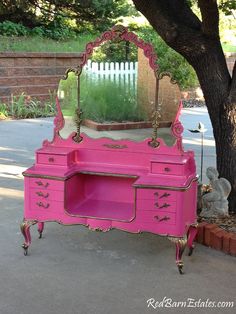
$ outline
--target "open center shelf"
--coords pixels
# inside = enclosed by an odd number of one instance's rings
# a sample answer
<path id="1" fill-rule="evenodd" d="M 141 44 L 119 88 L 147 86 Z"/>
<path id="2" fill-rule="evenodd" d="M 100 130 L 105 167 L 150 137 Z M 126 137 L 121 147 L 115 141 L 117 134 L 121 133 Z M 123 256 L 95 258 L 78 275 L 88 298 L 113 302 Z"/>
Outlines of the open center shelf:
<path id="1" fill-rule="evenodd" d="M 136 178 L 122 177 L 115 175 L 83 174 L 79 173 L 70 178 L 66 181 L 65 206 L 67 213 L 72 216 L 121 221 L 131 221 L 135 215 L 135 189 L 133 188 L 133 184 Z"/>

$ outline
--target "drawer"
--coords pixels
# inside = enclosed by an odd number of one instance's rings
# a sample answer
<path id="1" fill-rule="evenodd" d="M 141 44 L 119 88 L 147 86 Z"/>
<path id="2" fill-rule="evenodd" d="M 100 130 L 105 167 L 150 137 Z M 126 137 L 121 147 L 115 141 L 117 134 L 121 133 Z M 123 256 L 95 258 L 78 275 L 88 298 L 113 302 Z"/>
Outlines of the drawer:
<path id="1" fill-rule="evenodd" d="M 170 175 L 184 175 L 184 169 L 185 169 L 184 165 L 177 164 L 163 163 L 156 162 L 152 162 L 151 165 L 151 172 L 154 173 Z"/>
<path id="2" fill-rule="evenodd" d="M 30 188 L 38 188 L 47 190 L 51 189 L 49 190 L 63 191 L 64 189 L 64 181 L 54 180 L 43 178 L 30 178 Z"/>
<path id="3" fill-rule="evenodd" d="M 51 190 L 39 189 L 30 189 L 30 197 L 31 199 L 35 199 L 38 201 L 46 201 L 48 200 L 53 201 L 51 200 L 60 201 L 64 201 L 64 192 L 62 191 Z"/>
<path id="4" fill-rule="evenodd" d="M 162 211 L 156 211 L 151 210 L 147 211 L 137 211 L 136 214 L 136 218 L 137 222 L 150 223 L 156 225 L 175 225 L 176 221 L 176 214 Z"/>
<path id="5" fill-rule="evenodd" d="M 64 211 L 64 204 L 63 202 L 55 201 L 43 200 L 31 199 L 30 204 L 30 209 L 32 210 L 36 210 L 42 212 L 61 212 L 63 209 Z"/>
<path id="6" fill-rule="evenodd" d="M 49 154 L 42 154 L 38 153 L 37 156 L 37 163 L 42 164 L 60 165 L 67 165 L 67 156 L 63 155 Z"/>
<path id="7" fill-rule="evenodd" d="M 171 202 L 176 202 L 178 193 L 180 192 L 171 190 L 151 189 L 146 189 L 138 188 L 137 191 L 137 199 L 146 199 L 158 201 Z"/>
<path id="8" fill-rule="evenodd" d="M 154 200 L 138 199 L 136 203 L 136 206 L 137 210 L 142 210 L 146 211 L 153 210 L 157 213 L 160 211 L 167 212 L 176 212 L 177 204 L 174 202 L 165 201 L 161 199 L 162 200 Z"/>

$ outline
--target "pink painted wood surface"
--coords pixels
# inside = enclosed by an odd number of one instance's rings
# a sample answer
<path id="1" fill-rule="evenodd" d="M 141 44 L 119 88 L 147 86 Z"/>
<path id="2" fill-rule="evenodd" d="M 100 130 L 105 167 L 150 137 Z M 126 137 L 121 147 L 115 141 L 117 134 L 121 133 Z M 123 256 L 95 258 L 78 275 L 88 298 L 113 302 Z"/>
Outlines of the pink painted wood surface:
<path id="1" fill-rule="evenodd" d="M 42 147 L 36 151 L 36 163 L 24 172 L 25 178 L 25 202 L 24 219 L 41 222 L 54 221 L 65 224 L 79 224 L 87 226 L 92 229 L 99 229 L 106 231 L 114 228 L 135 233 L 145 231 L 158 234 L 182 237 L 187 232 L 190 225 L 196 222 L 196 201 L 197 193 L 196 170 L 193 151 L 183 152 L 182 137 L 183 128 L 179 120 L 181 104 L 176 118 L 172 126 L 172 132 L 176 139 L 175 144 L 171 147 L 166 145 L 161 138 L 157 140 L 161 143 L 158 148 L 154 148 L 149 145 L 150 139 L 139 142 L 128 140 L 113 140 L 109 138 L 93 139 L 82 133 L 82 140 L 79 144 L 72 139 L 77 135 L 74 131 L 67 139 L 61 138 L 59 133 L 65 124 L 58 99 L 56 99 L 57 115 L 54 121 L 53 141 L 45 140 Z M 131 42 L 139 40 L 130 33 L 125 31 L 121 34 Z M 94 46 L 87 45 L 84 62 L 96 45 L 101 43 L 96 41 Z M 112 32 L 102 37 L 103 41 L 116 33 Z M 146 54 L 151 51 L 149 46 L 143 46 Z M 149 61 L 153 63 L 155 58 L 150 57 Z"/>

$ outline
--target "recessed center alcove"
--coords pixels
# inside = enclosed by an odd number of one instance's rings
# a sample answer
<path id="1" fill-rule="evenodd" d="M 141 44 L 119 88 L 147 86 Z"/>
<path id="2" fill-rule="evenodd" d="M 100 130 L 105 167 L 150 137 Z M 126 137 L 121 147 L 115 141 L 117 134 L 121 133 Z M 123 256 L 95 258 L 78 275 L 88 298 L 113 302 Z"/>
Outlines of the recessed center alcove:
<path id="1" fill-rule="evenodd" d="M 107 219 L 119 221 L 130 221 L 134 218 L 135 212 L 135 190 L 132 185 L 136 179 L 132 177 L 109 175 L 80 173 L 74 175 L 66 181 L 65 194 L 65 205 L 66 211 L 69 215 L 82 217 L 102 219 Z"/>

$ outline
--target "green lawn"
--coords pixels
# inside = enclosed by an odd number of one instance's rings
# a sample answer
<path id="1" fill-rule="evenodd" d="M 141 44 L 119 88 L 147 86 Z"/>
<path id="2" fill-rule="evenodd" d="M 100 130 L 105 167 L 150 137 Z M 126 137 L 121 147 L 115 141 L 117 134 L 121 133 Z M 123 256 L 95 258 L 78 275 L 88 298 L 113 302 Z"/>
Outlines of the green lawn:
<path id="1" fill-rule="evenodd" d="M 32 37 L 12 37 L 0 36 L 0 52 L 4 52 L 8 51 L 13 52 L 80 52 L 84 50 L 87 43 L 96 39 L 97 35 L 86 34 L 82 35 L 75 39 L 71 39 L 58 41 L 50 39 L 42 38 L 36 36 Z"/>
<path id="2" fill-rule="evenodd" d="M 223 48 L 224 51 L 227 52 L 236 52 L 236 46 L 229 44 L 222 44 Z"/>
<path id="3" fill-rule="evenodd" d="M 94 34 L 81 34 L 78 38 L 58 41 L 50 39 L 35 36 L 29 37 L 17 37 L 13 36 L 13 37 L 0 36 L 0 52 L 4 52 L 8 51 L 15 52 L 80 52 L 84 50 L 86 43 L 95 40 L 98 35 Z M 236 46 L 229 44 L 222 44 L 223 48 L 225 52 L 236 52 Z"/>

